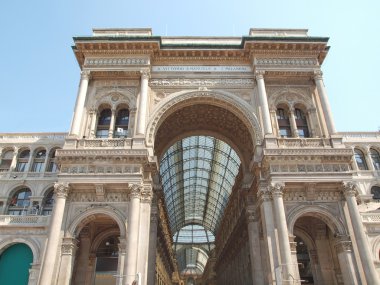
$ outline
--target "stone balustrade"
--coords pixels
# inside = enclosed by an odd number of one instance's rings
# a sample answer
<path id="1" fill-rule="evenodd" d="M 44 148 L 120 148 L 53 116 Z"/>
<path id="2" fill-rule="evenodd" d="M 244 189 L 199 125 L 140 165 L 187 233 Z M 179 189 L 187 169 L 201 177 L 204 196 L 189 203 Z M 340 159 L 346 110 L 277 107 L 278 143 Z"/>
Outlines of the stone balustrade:
<path id="1" fill-rule="evenodd" d="M 300 148 L 307 147 L 305 148 L 327 147 L 331 147 L 331 142 L 329 139 L 319 138 L 278 138 L 277 141 L 278 147 L 291 148 Z"/>
<path id="2" fill-rule="evenodd" d="M 121 138 L 123 139 L 117 139 L 113 138 L 111 139 L 87 139 L 79 140 L 77 144 L 78 148 L 109 148 L 123 148 L 127 147 L 127 148 L 132 146 L 132 139 L 127 139 Z"/>
<path id="3" fill-rule="evenodd" d="M 380 223 L 380 212 L 378 213 L 361 213 L 361 214 L 363 221 L 363 222 L 368 223 Z"/>
<path id="4" fill-rule="evenodd" d="M 18 215 L 0 215 L 0 226 L 14 225 L 17 226 L 26 226 L 24 225 L 31 226 L 48 226 L 50 216 L 30 215 L 24 215 L 26 216 Z"/>

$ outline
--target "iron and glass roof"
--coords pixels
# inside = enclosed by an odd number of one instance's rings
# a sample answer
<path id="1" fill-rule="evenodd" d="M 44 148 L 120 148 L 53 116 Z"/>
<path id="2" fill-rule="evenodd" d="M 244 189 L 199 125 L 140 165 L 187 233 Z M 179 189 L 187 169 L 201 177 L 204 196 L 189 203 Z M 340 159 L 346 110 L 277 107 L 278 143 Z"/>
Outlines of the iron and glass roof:
<path id="1" fill-rule="evenodd" d="M 171 229 L 174 234 L 173 238 L 178 261 L 181 272 L 192 269 L 196 272 L 202 272 L 207 261 L 209 252 L 214 246 L 215 236 L 234 184 L 241 162 L 236 152 L 226 143 L 213 137 L 205 136 L 191 136 L 178 141 L 167 150 L 160 162 L 160 171 L 166 205 Z"/>

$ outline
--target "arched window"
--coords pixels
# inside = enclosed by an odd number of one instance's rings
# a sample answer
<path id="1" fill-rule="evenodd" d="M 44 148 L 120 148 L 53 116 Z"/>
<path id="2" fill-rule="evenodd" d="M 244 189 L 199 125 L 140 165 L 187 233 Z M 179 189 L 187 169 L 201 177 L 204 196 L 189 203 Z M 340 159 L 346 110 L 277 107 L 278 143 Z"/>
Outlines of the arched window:
<path id="1" fill-rule="evenodd" d="M 129 120 L 129 110 L 127 109 L 120 109 L 117 113 L 116 119 L 114 136 L 115 138 L 126 137 L 127 135 L 128 126 Z"/>
<path id="2" fill-rule="evenodd" d="M 380 170 L 380 156 L 378 151 L 374 149 L 371 148 L 370 151 L 370 153 L 373 165 L 375 170 Z"/>
<path id="3" fill-rule="evenodd" d="M 55 195 L 54 190 L 52 187 L 51 189 L 47 191 L 47 193 L 42 202 L 42 215 L 51 215 L 51 213 L 52 213 L 55 200 Z"/>
<path id="4" fill-rule="evenodd" d="M 8 150 L 3 153 L 1 160 L 0 168 L 0 172 L 5 172 L 10 170 L 11 165 L 13 157 L 13 152 L 12 150 Z"/>
<path id="5" fill-rule="evenodd" d="M 49 156 L 47 172 L 57 172 L 58 170 L 58 166 L 56 162 L 56 156 L 55 158 L 56 149 L 54 149 L 50 151 L 50 156 Z"/>
<path id="6" fill-rule="evenodd" d="M 297 129 L 298 131 L 299 137 L 304 138 L 310 137 L 309 130 L 307 122 L 307 119 L 304 113 L 301 109 L 296 108 L 294 112 Z"/>
<path id="7" fill-rule="evenodd" d="M 8 214 L 13 215 L 26 215 L 28 212 L 30 204 L 30 199 L 31 193 L 30 189 L 26 188 L 23 188 L 19 190 L 11 197 L 9 204 L 8 210 Z"/>
<path id="8" fill-rule="evenodd" d="M 368 167 L 366 162 L 365 157 L 362 151 L 358 149 L 354 149 L 355 155 L 355 159 L 359 170 L 368 170 Z"/>
<path id="9" fill-rule="evenodd" d="M 26 149 L 28 150 L 23 150 L 19 155 L 17 162 L 16 168 L 16 172 L 22 172 L 27 171 L 26 167 L 27 167 L 29 159 L 30 154 L 30 150 Z"/>
<path id="10" fill-rule="evenodd" d="M 279 129 L 279 133 L 281 137 L 291 137 L 291 131 L 289 118 L 286 111 L 282 108 L 278 108 L 276 112 L 277 116 L 278 123 Z"/>
<path id="11" fill-rule="evenodd" d="M 103 109 L 100 113 L 98 120 L 96 135 L 97 138 L 107 138 L 108 136 L 112 114 L 112 113 L 111 109 Z"/>
<path id="12" fill-rule="evenodd" d="M 46 150 L 37 150 L 35 153 L 35 154 L 31 171 L 34 172 L 43 172 L 45 168 Z"/>
<path id="13" fill-rule="evenodd" d="M 373 186 L 371 189 L 371 194 L 373 194 L 373 199 L 378 200 L 380 200 L 380 187 L 378 186 Z"/>

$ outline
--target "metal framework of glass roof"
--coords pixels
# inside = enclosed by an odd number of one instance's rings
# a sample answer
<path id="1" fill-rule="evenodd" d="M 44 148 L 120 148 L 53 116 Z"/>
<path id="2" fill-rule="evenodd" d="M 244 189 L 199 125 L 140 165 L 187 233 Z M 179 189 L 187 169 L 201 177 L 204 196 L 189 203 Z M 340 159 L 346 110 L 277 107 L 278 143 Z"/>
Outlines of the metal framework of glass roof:
<path id="1" fill-rule="evenodd" d="M 241 163 L 237 153 L 226 143 L 213 137 L 205 136 L 191 136 L 178 141 L 167 150 L 160 162 L 160 171 L 167 210 L 171 229 L 174 234 L 173 238 L 181 272 L 194 270 L 202 272 L 207 261 L 209 252 L 213 247 L 217 230 L 230 195 Z"/>

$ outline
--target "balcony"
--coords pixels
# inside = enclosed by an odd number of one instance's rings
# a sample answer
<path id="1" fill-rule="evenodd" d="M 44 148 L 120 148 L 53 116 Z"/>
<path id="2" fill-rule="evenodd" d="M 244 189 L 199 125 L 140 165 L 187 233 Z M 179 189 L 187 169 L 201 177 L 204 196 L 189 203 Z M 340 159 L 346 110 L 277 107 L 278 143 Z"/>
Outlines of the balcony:
<path id="1" fill-rule="evenodd" d="M 24 226 L 33 227 L 45 227 L 49 225 L 50 216 L 32 215 L 0 215 L 0 227 L 3 226 L 19 226 L 26 227 Z"/>

